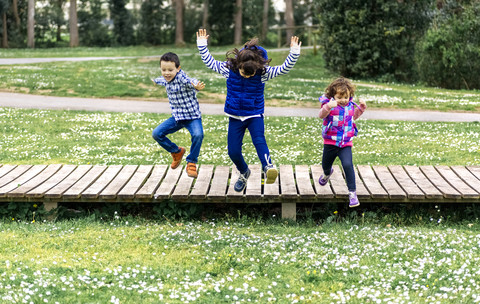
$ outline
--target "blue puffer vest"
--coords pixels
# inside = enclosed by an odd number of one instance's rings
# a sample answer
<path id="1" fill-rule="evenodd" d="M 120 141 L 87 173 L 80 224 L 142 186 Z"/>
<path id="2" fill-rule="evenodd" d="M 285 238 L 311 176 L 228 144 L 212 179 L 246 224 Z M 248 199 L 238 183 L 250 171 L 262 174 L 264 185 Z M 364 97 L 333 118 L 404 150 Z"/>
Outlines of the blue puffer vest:
<path id="1" fill-rule="evenodd" d="M 249 78 L 245 78 L 240 75 L 238 71 L 235 72 L 230 70 L 229 78 L 227 80 L 227 95 L 224 109 L 225 113 L 240 116 L 247 116 L 260 114 L 264 114 L 264 91 L 265 85 L 261 80 L 261 74 L 260 72 Z"/>

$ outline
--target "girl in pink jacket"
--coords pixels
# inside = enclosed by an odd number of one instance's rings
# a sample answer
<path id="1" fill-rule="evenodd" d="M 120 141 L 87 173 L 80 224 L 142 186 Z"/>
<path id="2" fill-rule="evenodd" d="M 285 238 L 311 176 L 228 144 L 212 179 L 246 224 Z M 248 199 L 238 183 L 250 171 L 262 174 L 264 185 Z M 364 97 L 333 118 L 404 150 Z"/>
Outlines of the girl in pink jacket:
<path id="1" fill-rule="evenodd" d="M 364 101 L 360 99 L 358 106 L 353 100 L 356 89 L 352 82 L 348 79 L 341 77 L 332 82 L 326 89 L 324 95 L 319 98 L 322 106 L 319 115 L 323 120 L 322 136 L 324 140 L 324 146 L 322 160 L 322 166 L 324 173 L 319 180 L 319 184 L 325 186 L 334 171 L 332 167 L 334 160 L 339 157 L 346 177 L 347 185 L 349 192 L 349 207 L 356 207 L 360 205 L 356 193 L 355 173 L 352 158 L 352 139 L 358 132 L 354 121 L 363 114 L 367 107 Z"/>

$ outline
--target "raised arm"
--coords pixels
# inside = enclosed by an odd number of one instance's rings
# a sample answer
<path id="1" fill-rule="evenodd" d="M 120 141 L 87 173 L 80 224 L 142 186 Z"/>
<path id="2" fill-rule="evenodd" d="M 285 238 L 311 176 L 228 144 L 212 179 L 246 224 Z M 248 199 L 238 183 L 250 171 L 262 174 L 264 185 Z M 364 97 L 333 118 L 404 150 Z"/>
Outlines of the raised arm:
<path id="1" fill-rule="evenodd" d="M 298 59 L 300 55 L 301 42 L 299 42 L 299 38 L 296 36 L 292 36 L 291 41 L 290 47 L 290 52 L 286 59 L 284 63 L 280 66 L 267 67 L 266 73 L 262 77 L 262 81 L 264 82 L 278 76 L 287 74 L 294 66 Z"/>
<path id="2" fill-rule="evenodd" d="M 213 58 L 208 49 L 208 37 L 207 33 L 205 29 L 198 29 L 200 30 L 196 33 L 197 37 L 197 46 L 202 60 L 207 67 L 220 74 L 227 78 L 229 77 L 229 71 L 227 67 L 225 62 L 218 61 Z"/>
<path id="3" fill-rule="evenodd" d="M 359 108 L 355 108 L 354 115 L 354 120 L 355 120 L 361 116 L 364 112 L 366 110 L 367 106 L 365 101 L 361 99 L 359 99 Z"/>

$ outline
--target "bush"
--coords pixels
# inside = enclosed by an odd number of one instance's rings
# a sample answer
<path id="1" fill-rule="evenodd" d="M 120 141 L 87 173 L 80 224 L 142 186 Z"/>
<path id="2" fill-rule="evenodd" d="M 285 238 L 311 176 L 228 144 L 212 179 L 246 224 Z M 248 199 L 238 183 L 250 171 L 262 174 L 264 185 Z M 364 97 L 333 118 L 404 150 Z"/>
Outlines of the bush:
<path id="1" fill-rule="evenodd" d="M 416 42 L 422 37 L 430 22 L 431 0 L 406 1 L 376 0 L 365 1 L 359 0 L 340 0 L 336 1 L 318 0 L 320 14 L 321 44 L 324 49 L 324 55 L 327 67 L 332 71 L 347 77 L 375 78 L 388 77 L 403 81 L 412 80 L 415 73 L 414 52 Z"/>
<path id="2" fill-rule="evenodd" d="M 421 81 L 428 85 L 433 86 L 451 89 L 480 89 L 480 77 L 477 75 L 480 70 L 480 20 L 478 17 L 480 13 L 480 2 L 469 7 L 452 10 L 454 13 L 447 17 L 439 12 L 438 16 L 432 26 L 428 31 L 423 39 L 417 44 L 416 61 Z"/>

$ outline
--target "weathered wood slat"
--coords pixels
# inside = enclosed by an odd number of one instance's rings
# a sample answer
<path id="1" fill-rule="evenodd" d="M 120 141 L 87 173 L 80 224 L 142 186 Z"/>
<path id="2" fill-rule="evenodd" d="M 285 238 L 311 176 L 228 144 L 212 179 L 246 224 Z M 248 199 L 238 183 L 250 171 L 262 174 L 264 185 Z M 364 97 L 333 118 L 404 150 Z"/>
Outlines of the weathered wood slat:
<path id="1" fill-rule="evenodd" d="M 0 178 L 1 178 L 15 168 L 16 168 L 16 165 L 4 165 L 0 167 Z M 0 184 L 1 186 L 1 181 Z"/>
<path id="2" fill-rule="evenodd" d="M 228 186 L 228 182 L 230 174 L 230 166 L 217 166 L 215 169 L 210 189 L 207 195 L 208 198 L 214 200 L 224 199 L 227 192 L 227 186 L 233 188 L 235 181 L 232 181 L 229 186 Z"/>
<path id="3" fill-rule="evenodd" d="M 97 180 L 86 189 L 82 192 L 81 197 L 87 199 L 94 199 L 98 198 L 101 192 L 106 188 L 122 169 L 122 165 L 113 165 L 109 167 L 99 176 Z"/>
<path id="4" fill-rule="evenodd" d="M 456 199 L 461 198 L 461 194 L 455 189 L 446 181 L 443 178 L 433 166 L 420 166 L 420 169 L 435 187 L 438 188 L 445 198 L 452 198 Z"/>
<path id="5" fill-rule="evenodd" d="M 243 200 L 243 196 L 245 192 L 245 188 L 242 192 L 238 192 L 234 190 L 234 186 L 239 177 L 240 173 L 239 172 L 234 165 L 230 169 L 231 175 L 229 184 L 226 195 L 229 201 L 235 202 L 236 201 L 238 202 Z"/>
<path id="6" fill-rule="evenodd" d="M 115 199 L 120 191 L 132 177 L 138 167 L 137 165 L 125 165 L 121 170 L 108 185 L 100 192 L 99 197 L 102 199 Z"/>
<path id="7" fill-rule="evenodd" d="M 357 196 L 360 200 L 363 199 L 370 199 L 371 197 L 371 195 L 360 176 L 357 169 L 355 169 L 356 190 Z"/>
<path id="8" fill-rule="evenodd" d="M 467 198 L 478 198 L 480 197 L 478 192 L 477 192 L 469 186 L 461 179 L 460 179 L 458 175 L 447 166 L 435 166 L 435 167 L 442 177 L 456 190 L 460 193 L 462 197 Z"/>
<path id="9" fill-rule="evenodd" d="M 418 187 L 424 192 L 427 199 L 442 199 L 443 195 L 430 181 L 417 166 L 404 166 L 404 168 L 407 173 Z"/>
<path id="10" fill-rule="evenodd" d="M 137 169 L 132 177 L 128 182 L 121 190 L 117 195 L 117 198 L 123 200 L 130 200 L 134 199 L 135 195 L 140 188 L 144 183 L 154 167 L 151 165 L 140 165 Z"/>
<path id="11" fill-rule="evenodd" d="M 334 194 L 329 184 L 322 186 L 318 182 L 321 175 L 323 175 L 323 170 L 321 165 L 313 165 L 315 166 L 311 166 L 313 181 L 316 193 L 318 198 L 334 198 Z"/>
<path id="12" fill-rule="evenodd" d="M 265 184 L 267 183 L 263 182 L 263 195 L 264 199 L 270 200 L 274 200 L 279 198 L 280 196 L 280 177 L 277 177 L 277 178 L 274 183 L 270 184 Z M 262 172 L 263 178 L 264 182 L 266 178 L 266 177 L 264 172 Z"/>
<path id="13" fill-rule="evenodd" d="M 90 165 L 80 165 L 70 174 L 67 177 L 45 193 L 44 196 L 45 198 L 54 199 L 61 199 L 67 190 L 71 188 L 75 184 L 80 182 L 83 176 L 89 172 L 93 167 Z M 102 170 L 106 170 L 104 166 Z"/>
<path id="14" fill-rule="evenodd" d="M 75 165 L 63 165 L 58 171 L 43 183 L 37 187 L 30 191 L 25 194 L 26 197 L 33 198 L 39 198 L 44 197 L 45 193 L 57 185 L 62 181 L 78 167 Z"/>
<path id="15" fill-rule="evenodd" d="M 155 199 L 165 199 L 169 198 L 173 191 L 183 170 L 183 166 L 180 166 L 175 169 L 173 169 L 169 168 L 165 177 L 160 185 L 156 191 L 154 195 Z"/>
<path id="16" fill-rule="evenodd" d="M 287 199 L 296 199 L 298 196 L 297 188 L 296 186 L 293 168 L 292 165 L 280 165 L 279 168 L 281 197 Z"/>
<path id="17" fill-rule="evenodd" d="M 335 170 L 330 178 L 330 183 L 331 185 L 336 198 L 348 198 L 348 194 L 349 194 L 346 184 L 346 182 L 343 176 L 343 172 L 342 171 L 338 165 L 334 165 L 331 167 Z"/>
<path id="18" fill-rule="evenodd" d="M 171 196 L 172 200 L 184 200 L 188 199 L 190 191 L 191 188 L 194 180 L 194 178 L 188 176 L 188 175 L 185 169 L 183 171 L 173 192 Z"/>
<path id="19" fill-rule="evenodd" d="M 389 197 L 388 193 L 387 192 L 380 183 L 378 179 L 377 179 L 373 170 L 370 166 L 366 165 L 359 165 L 358 164 L 357 169 L 359 172 L 359 174 L 368 190 L 370 192 L 373 199 L 385 199 Z"/>
<path id="20" fill-rule="evenodd" d="M 32 167 L 32 165 L 18 165 L 20 166 L 16 166 L 13 170 L 11 170 L 1 178 L 0 179 L 0 187 L 4 187 L 3 186 L 8 184 L 20 176 Z"/>
<path id="21" fill-rule="evenodd" d="M 261 165 L 250 165 L 249 168 L 251 170 L 251 174 L 248 180 L 247 181 L 247 185 L 245 193 L 245 197 L 247 202 L 258 202 L 258 201 L 262 196 L 262 173 Z"/>
<path id="22" fill-rule="evenodd" d="M 0 197 L 5 197 L 7 193 L 19 187 L 34 177 L 42 171 L 48 166 L 45 165 L 37 165 L 33 166 L 28 170 L 24 173 L 13 180 L 9 183 L 1 187 L 0 188 Z"/>
<path id="23" fill-rule="evenodd" d="M 152 198 L 154 194 L 164 177 L 168 167 L 167 165 L 155 165 L 152 172 L 140 190 L 139 189 L 135 195 L 135 198 L 140 199 L 148 199 Z"/>
<path id="24" fill-rule="evenodd" d="M 301 198 L 310 199 L 314 198 L 316 195 L 314 189 L 312 185 L 312 179 L 310 175 L 310 171 L 309 166 L 305 165 L 296 165 L 295 168 L 295 175 L 296 183 L 298 190 L 298 192 Z"/>
<path id="25" fill-rule="evenodd" d="M 198 176 L 196 180 L 192 190 L 190 194 L 190 198 L 196 200 L 202 199 L 206 199 L 208 191 L 210 187 L 210 182 L 212 178 L 214 166 L 212 165 L 201 165 L 198 172 Z"/>
<path id="26" fill-rule="evenodd" d="M 90 169 L 84 175 L 80 176 L 80 172 L 77 172 L 78 168 L 73 173 L 75 177 L 79 176 L 79 179 L 74 181 L 73 182 L 68 189 L 64 191 L 62 197 L 66 199 L 77 199 L 81 196 L 82 192 L 90 186 L 107 168 L 107 166 L 99 166 L 97 165 L 87 169 Z M 47 192 L 46 196 L 50 196 L 57 186 L 51 191 Z M 69 184 L 66 182 L 65 186 Z M 69 178 L 72 176 L 70 174 Z"/>
<path id="27" fill-rule="evenodd" d="M 388 194 L 391 199 L 404 199 L 408 196 L 396 181 L 390 172 L 387 167 L 381 166 L 372 166 L 373 171 L 381 184 Z"/>
<path id="28" fill-rule="evenodd" d="M 480 193 L 480 179 L 475 177 L 466 167 L 462 166 L 452 166 L 451 169 L 467 184 L 478 193 Z"/>
<path id="29" fill-rule="evenodd" d="M 7 194 L 8 197 L 24 197 L 27 192 L 33 189 L 47 180 L 61 168 L 61 164 L 54 164 L 48 166 L 42 171 L 27 182 Z"/>
<path id="30" fill-rule="evenodd" d="M 480 166 L 467 166 L 467 168 L 476 178 L 480 180 Z"/>
<path id="31" fill-rule="evenodd" d="M 407 173 L 402 166 L 396 165 L 390 166 L 388 168 L 398 183 L 402 188 L 406 194 L 409 199 L 421 199 L 425 198 L 425 194 L 423 192 L 410 177 Z"/>

